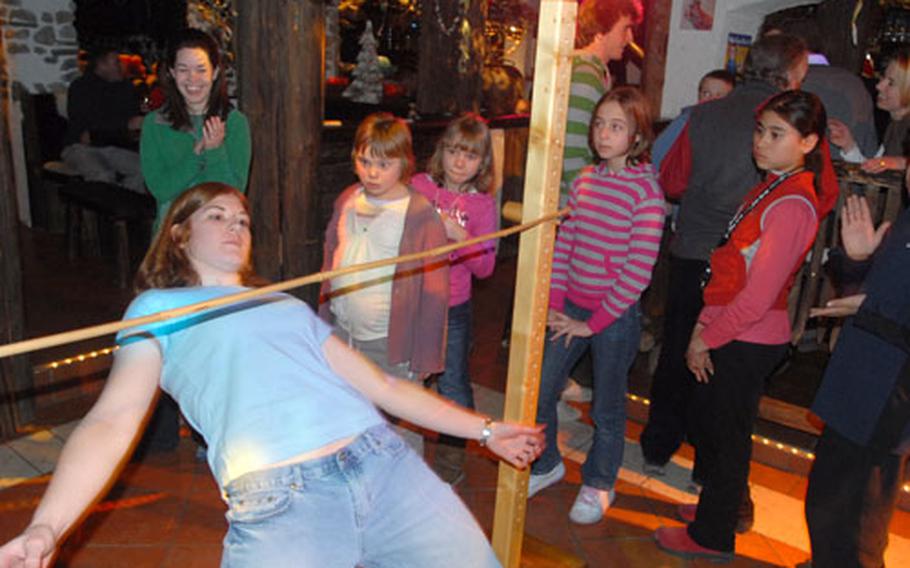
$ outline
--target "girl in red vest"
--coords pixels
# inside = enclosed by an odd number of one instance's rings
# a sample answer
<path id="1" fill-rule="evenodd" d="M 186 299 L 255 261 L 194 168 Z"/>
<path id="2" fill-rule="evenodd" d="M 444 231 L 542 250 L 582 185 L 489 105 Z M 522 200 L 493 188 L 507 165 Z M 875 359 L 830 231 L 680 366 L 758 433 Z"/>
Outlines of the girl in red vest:
<path id="1" fill-rule="evenodd" d="M 750 191 L 710 258 L 710 265 L 703 281 L 705 305 L 694 328 L 686 356 L 687 365 L 698 381 L 694 396 L 694 416 L 697 423 L 699 459 L 703 458 L 703 488 L 697 505 L 680 505 L 679 516 L 689 522 L 688 527 L 663 527 L 654 534 L 660 548 L 680 556 L 728 559 L 733 556 L 736 525 L 741 504 L 748 501 L 747 486 L 751 453 L 751 433 L 764 383 L 786 355 L 791 334 L 786 302 L 794 277 L 815 237 L 820 211 L 826 211 L 831 184 L 830 159 L 824 137 L 827 120 L 824 107 L 814 94 L 788 90 L 770 98 L 758 108 L 753 139 L 753 157 L 758 168 L 766 172 L 765 179 Z"/>

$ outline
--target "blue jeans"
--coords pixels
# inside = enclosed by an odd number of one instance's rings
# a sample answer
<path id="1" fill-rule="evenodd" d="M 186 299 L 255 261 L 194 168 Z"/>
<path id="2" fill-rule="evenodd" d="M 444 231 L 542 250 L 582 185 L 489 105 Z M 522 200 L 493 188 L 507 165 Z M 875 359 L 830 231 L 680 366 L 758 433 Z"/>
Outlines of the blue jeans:
<path id="1" fill-rule="evenodd" d="M 468 370 L 468 363 L 472 332 L 472 309 L 470 300 L 463 303 L 449 308 L 448 313 L 448 320 L 445 365 L 445 371 L 438 377 L 437 388 L 440 395 L 463 407 L 473 409 L 474 405 L 473 391 L 471 385 Z"/>
<path id="2" fill-rule="evenodd" d="M 424 463 L 386 424 L 369 429 L 337 453 L 305 462 L 246 474 L 228 484 L 227 489 L 229 531 L 224 540 L 222 568 L 273 566 L 363 568 L 398 567 L 500 567 L 484 534 L 470 513 L 448 485 L 437 478 Z"/>
<path id="3" fill-rule="evenodd" d="M 640 310 L 637 302 L 608 327 L 589 338 L 573 338 L 567 348 L 563 337 L 551 342 L 549 333 L 544 350 L 536 422 L 546 424 L 546 449 L 532 466 L 532 474 L 542 474 L 551 471 L 561 460 L 557 440 L 558 427 L 557 404 L 573 366 L 590 346 L 593 358 L 593 394 L 591 417 L 595 427 L 593 443 L 582 469 L 583 484 L 607 491 L 614 487 L 623 458 L 628 373 L 638 350 L 640 335 Z M 585 321 L 590 317 L 591 312 L 566 301 L 564 313 L 573 319 Z"/>

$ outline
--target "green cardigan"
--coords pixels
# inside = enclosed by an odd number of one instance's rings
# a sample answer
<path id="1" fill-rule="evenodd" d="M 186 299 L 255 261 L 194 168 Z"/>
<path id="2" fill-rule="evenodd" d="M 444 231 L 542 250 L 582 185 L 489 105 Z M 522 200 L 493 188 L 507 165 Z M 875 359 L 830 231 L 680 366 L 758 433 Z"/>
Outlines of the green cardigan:
<path id="1" fill-rule="evenodd" d="M 141 166 L 146 185 L 157 202 L 156 228 L 164 217 L 172 201 L 185 190 L 202 182 L 215 181 L 230 185 L 245 193 L 247 184 L 251 154 L 251 145 L 249 125 L 245 115 L 234 109 L 227 115 L 226 132 L 223 144 L 217 148 L 203 151 L 199 156 L 192 152 L 196 139 L 201 137 L 202 117 L 193 117 L 194 132 L 174 130 L 159 111 L 150 112 L 144 119 L 140 144 Z"/>

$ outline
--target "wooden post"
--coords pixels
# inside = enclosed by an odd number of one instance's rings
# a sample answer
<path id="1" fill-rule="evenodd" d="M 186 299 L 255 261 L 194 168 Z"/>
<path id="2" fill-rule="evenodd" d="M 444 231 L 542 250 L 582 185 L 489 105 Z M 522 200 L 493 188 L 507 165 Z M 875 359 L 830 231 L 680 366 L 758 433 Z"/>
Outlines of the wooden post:
<path id="1" fill-rule="evenodd" d="M 8 343 L 22 339 L 24 326 L 21 262 L 19 244 L 16 189 L 12 174 L 13 168 L 9 134 L 9 115 L 10 93 L 3 40 L 0 36 L 0 343 Z M 32 388 L 31 376 L 28 372 L 28 361 L 26 355 L 0 361 L 0 440 L 15 435 L 19 425 L 31 419 L 33 411 L 33 399 L 18 396 Z"/>
<path id="2" fill-rule="evenodd" d="M 667 48 L 672 0 L 648 0 L 645 12 L 646 23 L 645 54 L 643 66 L 642 89 L 651 106 L 653 116 L 658 119 L 661 111 L 662 95 L 665 81 Z"/>
<path id="3" fill-rule="evenodd" d="M 455 114 L 465 111 L 479 111 L 482 89 L 485 1 L 475 0 L 423 0 L 422 5 L 421 30 L 419 42 L 418 84 L 417 95 L 417 111 L 422 114 Z M 467 25 L 470 41 L 461 41 Z"/>
<path id="4" fill-rule="evenodd" d="M 266 2 L 239 2 L 237 43 L 241 107 L 250 120 L 253 149 L 253 156 L 248 193 L 252 202 L 254 233 L 255 266 L 261 274 L 273 280 L 319 271 L 321 254 L 316 201 L 316 176 L 322 127 L 323 92 L 324 4 L 319 0 L 273 0 Z M 306 289 L 302 292 L 311 300 L 318 290 Z"/>
<path id="5" fill-rule="evenodd" d="M 542 0 L 540 7 L 535 74 L 523 203 L 523 220 L 530 220 L 555 211 L 557 206 L 564 145 L 575 21 L 577 6 L 573 0 Z M 534 422 L 537 404 L 555 229 L 552 224 L 545 224 L 523 233 L 520 238 L 510 355 L 505 398 L 504 418 L 529 424 Z M 498 557 L 506 568 L 519 566 L 527 501 L 528 470 L 519 471 L 504 463 L 500 463 L 492 542 Z"/>

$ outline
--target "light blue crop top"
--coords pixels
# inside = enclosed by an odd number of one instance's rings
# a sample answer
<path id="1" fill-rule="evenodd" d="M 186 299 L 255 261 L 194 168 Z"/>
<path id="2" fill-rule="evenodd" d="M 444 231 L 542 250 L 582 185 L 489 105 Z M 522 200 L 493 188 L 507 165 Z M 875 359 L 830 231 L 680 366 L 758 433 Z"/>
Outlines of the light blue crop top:
<path id="1" fill-rule="evenodd" d="M 160 346 L 163 362 L 160 386 L 177 400 L 185 417 L 204 437 L 208 445 L 208 462 L 221 487 L 237 477 L 361 432 L 384 421 L 377 409 L 345 380 L 331 371 L 321 347 L 332 331 L 306 304 L 291 296 L 277 293 L 249 301 L 120 332 L 116 340 L 121 345 L 153 336 Z M 245 290 L 230 286 L 147 290 L 133 300 L 125 315 L 125 320 Z"/>

